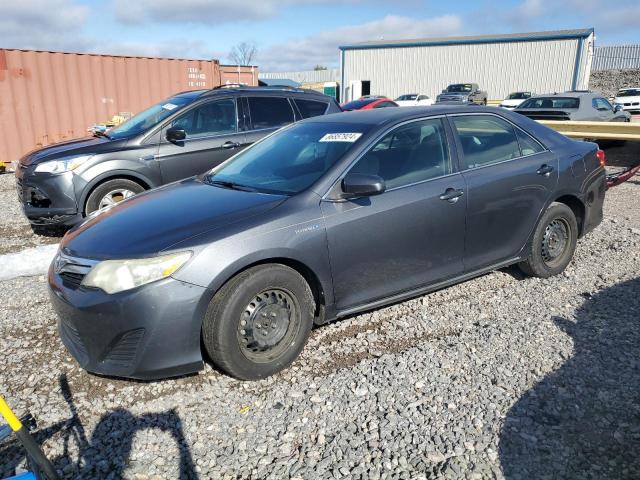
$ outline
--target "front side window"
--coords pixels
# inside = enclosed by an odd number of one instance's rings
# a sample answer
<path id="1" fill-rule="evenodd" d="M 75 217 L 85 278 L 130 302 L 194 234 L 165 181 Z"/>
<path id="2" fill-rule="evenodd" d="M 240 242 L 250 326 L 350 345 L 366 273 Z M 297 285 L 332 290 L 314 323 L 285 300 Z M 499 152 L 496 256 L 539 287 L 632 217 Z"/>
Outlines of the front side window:
<path id="1" fill-rule="evenodd" d="M 328 105 L 327 103 L 313 100 L 295 99 L 295 103 L 303 118 L 308 118 L 323 115 L 327 111 Z"/>
<path id="2" fill-rule="evenodd" d="M 418 121 L 399 127 L 386 135 L 371 148 L 354 166 L 350 172 L 363 174 L 378 175 L 385 181 L 387 190 L 442 176 L 451 173 L 451 165 L 446 136 L 441 119 L 430 119 Z"/>
<path id="3" fill-rule="evenodd" d="M 514 127 L 507 122 L 497 117 L 489 115 L 471 115 L 467 116 L 457 116 L 451 117 L 463 148 L 465 168 L 472 169 L 486 165 L 520 157 L 521 154 Z"/>
<path id="4" fill-rule="evenodd" d="M 263 129 L 279 127 L 294 122 L 294 114 L 287 98 L 279 97 L 249 97 L 248 99 L 251 121 L 254 129 Z"/>
<path id="5" fill-rule="evenodd" d="M 613 110 L 613 108 L 609 102 L 606 99 L 602 98 L 594 98 L 592 102 L 593 107 L 598 110 L 601 111 L 606 111 Z"/>
<path id="6" fill-rule="evenodd" d="M 319 123 L 298 123 L 275 133 L 256 143 L 211 171 L 204 179 L 209 183 L 233 188 L 254 190 L 259 192 L 292 195 L 305 190 L 323 175 L 348 151 L 356 145 L 366 132 L 368 127 L 344 123 L 317 122 Z"/>
<path id="7" fill-rule="evenodd" d="M 208 102 L 190 110 L 173 121 L 170 126 L 184 129 L 188 138 L 194 138 L 235 133 L 237 129 L 236 103 L 234 99 L 223 99 L 209 102 Z"/>

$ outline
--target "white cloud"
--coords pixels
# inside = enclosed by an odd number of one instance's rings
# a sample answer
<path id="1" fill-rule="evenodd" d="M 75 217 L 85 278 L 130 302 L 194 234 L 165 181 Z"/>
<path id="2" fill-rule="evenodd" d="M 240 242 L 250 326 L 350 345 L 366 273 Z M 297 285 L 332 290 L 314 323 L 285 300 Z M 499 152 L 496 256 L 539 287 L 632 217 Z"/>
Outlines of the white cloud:
<path id="1" fill-rule="evenodd" d="M 89 13 L 89 9 L 85 6 L 78 5 L 72 0 L 26 0 L 14 1 L 0 0 L 0 39 L 2 39 L 2 47 L 9 48 L 52 50 L 83 50 L 87 44 L 87 40 L 80 35 Z"/>
<path id="2" fill-rule="evenodd" d="M 242 23 L 250 21 L 262 20 L 275 16 L 283 7 L 296 8 L 301 5 L 319 5 L 353 3 L 364 3 L 364 0 L 224 0 L 183 0 L 179 2 L 171 0 L 113 0 L 113 11 L 117 19 L 124 23 L 137 24 L 145 22 L 168 23 L 174 23 L 181 22 L 185 23 L 202 24 L 208 26 L 229 23 Z"/>
<path id="3" fill-rule="evenodd" d="M 273 46 L 258 52 L 258 64 L 262 71 L 282 71 L 311 69 L 317 64 L 328 66 L 336 66 L 339 54 L 338 46 L 348 44 L 373 40 L 390 40 L 445 36 L 459 34 L 462 30 L 462 20 L 456 15 L 447 15 L 426 19 L 417 19 L 401 16 L 390 15 L 381 19 L 357 25 L 346 26 L 312 35 L 304 38 Z"/>

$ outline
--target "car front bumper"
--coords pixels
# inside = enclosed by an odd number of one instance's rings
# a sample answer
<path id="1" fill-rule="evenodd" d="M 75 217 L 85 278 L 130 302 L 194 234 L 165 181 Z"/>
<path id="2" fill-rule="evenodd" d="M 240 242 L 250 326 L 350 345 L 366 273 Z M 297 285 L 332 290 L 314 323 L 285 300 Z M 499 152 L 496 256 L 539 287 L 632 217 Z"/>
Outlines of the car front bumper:
<path id="1" fill-rule="evenodd" d="M 56 273 L 51 266 L 48 276 L 50 298 L 58 317 L 58 331 L 61 339 L 70 353 L 86 371 L 103 375 L 148 380 L 176 376 L 196 372 L 204 367 L 200 344 L 201 325 L 211 296 L 208 289 L 169 278 L 116 294 L 107 294 L 101 290 L 81 287 Z"/>
<path id="2" fill-rule="evenodd" d="M 60 174 L 35 174 L 32 166 L 28 167 L 18 164 L 15 173 L 17 194 L 25 215 L 31 224 L 38 225 L 50 225 L 73 226 L 83 219 L 82 212 L 78 207 L 76 196 L 77 181 L 72 172 L 68 172 Z"/>

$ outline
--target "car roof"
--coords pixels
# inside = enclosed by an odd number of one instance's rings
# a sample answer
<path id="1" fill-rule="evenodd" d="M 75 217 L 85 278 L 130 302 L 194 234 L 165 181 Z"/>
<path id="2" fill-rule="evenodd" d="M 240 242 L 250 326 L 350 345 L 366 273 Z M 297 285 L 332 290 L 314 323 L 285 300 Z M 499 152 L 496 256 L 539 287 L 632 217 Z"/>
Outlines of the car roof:
<path id="1" fill-rule="evenodd" d="M 201 97 L 222 95 L 226 95 L 230 93 L 239 94 L 256 93 L 269 95 L 298 94 L 326 98 L 327 96 L 320 92 L 313 90 L 293 87 L 281 86 L 261 86 L 257 87 L 237 85 L 224 85 L 210 90 L 202 91 Z"/>
<path id="2" fill-rule="evenodd" d="M 574 98 L 597 97 L 602 97 L 603 95 L 593 92 L 568 91 L 566 92 L 558 92 L 543 94 L 539 94 L 531 98 L 550 97 L 555 97 Z"/>
<path id="3" fill-rule="evenodd" d="M 504 113 L 495 107 L 469 106 L 445 105 L 437 105 L 428 107 L 414 107 L 390 108 L 363 110 L 350 111 L 314 117 L 303 121 L 309 123 L 318 123 L 322 122 L 335 123 L 361 124 L 366 125 L 376 125 L 411 119 L 421 117 L 461 113 Z"/>

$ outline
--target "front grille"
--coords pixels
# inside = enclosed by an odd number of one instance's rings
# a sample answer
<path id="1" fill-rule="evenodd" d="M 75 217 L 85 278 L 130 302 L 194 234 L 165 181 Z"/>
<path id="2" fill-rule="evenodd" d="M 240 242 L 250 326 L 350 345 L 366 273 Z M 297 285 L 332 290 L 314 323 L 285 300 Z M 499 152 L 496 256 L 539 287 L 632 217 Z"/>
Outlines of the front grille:
<path id="1" fill-rule="evenodd" d="M 60 273 L 60 277 L 61 277 L 65 286 L 72 288 L 78 288 L 81 284 L 82 281 L 86 275 L 81 273 L 66 271 Z"/>
<path id="2" fill-rule="evenodd" d="M 68 288 L 77 289 L 81 284 L 84 278 L 89 272 L 98 262 L 95 260 L 84 259 L 67 255 L 59 251 L 53 261 L 53 272 L 60 276 L 64 286 Z"/>
<path id="3" fill-rule="evenodd" d="M 102 363 L 122 367 L 127 367 L 131 365 L 135 359 L 136 354 L 139 345 L 145 333 L 145 328 L 138 328 L 140 329 L 131 330 L 123 334 L 112 349 L 107 353 Z"/>

